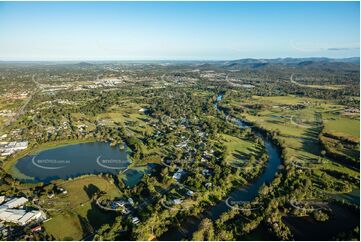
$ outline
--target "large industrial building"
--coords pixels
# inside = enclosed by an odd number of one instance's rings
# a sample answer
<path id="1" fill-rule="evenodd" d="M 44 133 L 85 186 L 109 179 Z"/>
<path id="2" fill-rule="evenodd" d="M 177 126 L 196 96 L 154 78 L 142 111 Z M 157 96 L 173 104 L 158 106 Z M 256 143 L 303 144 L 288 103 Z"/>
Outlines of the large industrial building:
<path id="1" fill-rule="evenodd" d="M 23 226 L 33 221 L 38 220 L 42 220 L 46 218 L 45 214 L 41 211 L 37 210 L 27 211 L 26 210 L 21 208 L 22 207 L 28 202 L 28 199 L 24 197 L 19 197 L 21 198 L 14 198 L 8 201 L 0 206 L 0 220 L 5 222 L 14 223 Z"/>

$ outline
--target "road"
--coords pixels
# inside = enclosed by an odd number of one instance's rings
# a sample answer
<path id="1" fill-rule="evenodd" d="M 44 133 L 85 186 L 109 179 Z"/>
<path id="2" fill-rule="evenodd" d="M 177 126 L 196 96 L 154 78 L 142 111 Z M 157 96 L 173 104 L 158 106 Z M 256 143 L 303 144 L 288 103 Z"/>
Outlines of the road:
<path id="1" fill-rule="evenodd" d="M 35 75 L 32 76 L 32 81 L 34 82 L 36 86 L 34 91 L 28 98 L 22 106 L 21 106 L 16 115 L 11 118 L 7 124 L 7 125 L 11 125 L 14 122 L 23 114 L 24 114 L 25 109 L 32 99 L 35 94 L 41 89 L 41 84 L 35 80 Z"/>
<path id="2" fill-rule="evenodd" d="M 135 209 L 139 210 L 141 209 L 148 204 L 154 202 L 155 198 L 154 197 L 150 197 L 152 198 L 149 198 L 145 200 L 140 204 L 135 207 Z M 165 194 L 174 188 L 177 187 L 178 184 L 172 184 L 170 187 L 160 192 L 159 191 L 160 196 L 164 195 Z"/>
<path id="3" fill-rule="evenodd" d="M 293 75 L 294 77 L 295 73 L 292 73 L 290 77 L 290 82 L 298 86 L 300 86 L 302 85 L 293 80 Z"/>

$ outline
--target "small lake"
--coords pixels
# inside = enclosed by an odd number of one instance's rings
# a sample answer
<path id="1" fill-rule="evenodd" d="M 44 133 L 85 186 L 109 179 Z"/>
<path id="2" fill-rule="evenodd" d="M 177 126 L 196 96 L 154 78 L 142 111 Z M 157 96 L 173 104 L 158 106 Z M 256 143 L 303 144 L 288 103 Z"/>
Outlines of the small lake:
<path id="1" fill-rule="evenodd" d="M 126 145 L 122 150 L 119 146 L 112 146 L 108 143 L 102 142 L 92 142 L 86 143 L 62 146 L 42 151 L 36 154 L 28 155 L 18 160 L 15 165 L 17 170 L 24 175 L 34 179 L 19 178 L 20 181 L 25 182 L 43 182 L 48 183 L 57 179 L 66 179 L 88 174 L 93 174 L 106 173 L 117 174 L 127 168 L 130 162 Z"/>
<path id="2" fill-rule="evenodd" d="M 345 231 L 351 231 L 360 224 L 360 214 L 354 210 L 345 206 L 334 204 L 330 204 L 329 207 L 332 212 L 332 217 L 328 220 L 324 222 L 319 222 L 315 220 L 309 216 L 302 217 L 286 216 L 282 218 L 283 222 L 288 226 L 293 234 L 296 241 L 325 241 L 334 240 L 333 237 Z"/>

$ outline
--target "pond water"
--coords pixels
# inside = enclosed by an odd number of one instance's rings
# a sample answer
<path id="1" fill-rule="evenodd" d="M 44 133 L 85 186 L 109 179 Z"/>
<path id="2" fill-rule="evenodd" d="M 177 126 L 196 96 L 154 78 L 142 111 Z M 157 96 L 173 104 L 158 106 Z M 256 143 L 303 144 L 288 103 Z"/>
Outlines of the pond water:
<path id="1" fill-rule="evenodd" d="M 15 165 L 16 169 L 26 176 L 34 179 L 29 179 L 19 178 L 20 181 L 25 182 L 43 182 L 47 183 L 57 179 L 66 179 L 88 174 L 110 173 L 117 174 L 121 171 L 126 169 L 130 163 L 127 148 L 122 149 L 118 146 L 111 147 L 109 143 L 101 142 L 92 142 L 88 143 L 85 143 L 63 146 L 42 151 L 36 154 L 26 156 L 18 160 Z"/>
<path id="2" fill-rule="evenodd" d="M 360 204 L 360 190 L 359 188 L 357 189 L 353 189 L 351 192 L 347 193 L 334 195 L 333 198 L 339 201 L 341 201 L 343 200 L 348 202 L 351 203 L 358 205 Z"/>
<path id="3" fill-rule="evenodd" d="M 143 177 L 144 174 L 146 174 L 150 175 L 151 173 L 151 169 L 148 163 L 148 166 L 137 167 L 128 169 L 123 173 L 123 178 L 122 176 L 123 181 L 126 186 L 131 188 L 135 186 L 140 182 Z"/>
<path id="4" fill-rule="evenodd" d="M 332 215 L 328 221 L 324 222 L 316 222 L 313 218 L 308 216 L 304 217 L 299 217 L 287 216 L 283 217 L 283 221 L 290 229 L 296 241 L 323 241 L 334 240 L 333 236 L 337 236 L 340 232 L 350 231 L 359 225 L 360 218 L 360 214 L 354 210 L 346 207 L 334 204 L 330 204 L 329 207 L 332 211 Z"/>

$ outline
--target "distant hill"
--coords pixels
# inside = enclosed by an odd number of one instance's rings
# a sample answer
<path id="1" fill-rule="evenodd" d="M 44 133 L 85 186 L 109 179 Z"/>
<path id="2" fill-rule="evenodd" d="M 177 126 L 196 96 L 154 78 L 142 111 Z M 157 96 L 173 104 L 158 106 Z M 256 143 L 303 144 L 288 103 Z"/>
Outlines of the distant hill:
<path id="1" fill-rule="evenodd" d="M 84 68 L 96 66 L 103 63 L 113 63 L 137 65 L 174 66 L 174 65 L 187 66 L 191 65 L 197 67 L 206 69 L 207 67 L 213 68 L 217 67 L 235 69 L 254 69 L 269 68 L 273 66 L 308 67 L 316 66 L 333 67 L 338 66 L 334 63 L 340 63 L 340 68 L 348 68 L 358 66 L 360 65 L 360 57 L 340 58 L 314 57 L 304 58 L 294 58 L 289 57 L 285 58 L 265 59 L 248 58 L 225 61 L 208 60 L 200 61 L 195 60 L 191 61 L 119 61 L 92 61 L 92 63 L 83 61 L 78 63 L 74 61 L 0 61 L 0 65 L 9 64 L 18 64 L 23 65 L 25 64 L 30 65 L 35 64 L 39 65 L 43 64 L 54 65 L 60 65 Z"/>
<path id="2" fill-rule="evenodd" d="M 86 62 L 81 62 L 76 64 L 74 64 L 80 67 L 89 67 L 94 66 L 94 64 Z"/>
<path id="3" fill-rule="evenodd" d="M 337 62 L 348 63 L 359 64 L 360 62 L 360 57 L 344 58 L 337 59 L 322 57 L 311 57 L 309 58 L 286 58 L 266 59 L 242 59 L 224 62 L 225 65 L 238 63 L 236 64 L 255 64 L 259 63 L 280 64 L 298 64 L 298 63 L 310 61 L 315 62 Z"/>
<path id="4" fill-rule="evenodd" d="M 335 59 L 323 57 L 314 57 L 312 58 L 288 58 L 266 59 L 254 59 L 250 58 L 219 62 L 216 64 L 221 67 L 232 70 L 253 69 L 260 69 L 276 67 L 291 67 L 311 69 L 315 69 L 350 70 L 355 70 L 359 69 L 360 58 L 356 57 L 348 58 Z"/>

